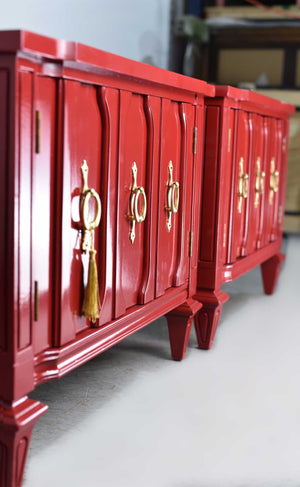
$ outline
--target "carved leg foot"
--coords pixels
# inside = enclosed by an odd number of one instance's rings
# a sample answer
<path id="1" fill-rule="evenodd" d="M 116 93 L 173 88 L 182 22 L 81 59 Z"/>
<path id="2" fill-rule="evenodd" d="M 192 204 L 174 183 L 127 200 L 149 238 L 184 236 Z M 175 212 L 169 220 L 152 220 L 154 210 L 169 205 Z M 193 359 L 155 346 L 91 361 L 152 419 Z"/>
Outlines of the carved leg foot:
<path id="1" fill-rule="evenodd" d="M 41 415 L 47 411 L 48 407 L 38 402 L 25 397 L 9 406 L 0 404 L 0 487 L 21 487 L 23 478 L 24 471 L 31 435 L 34 425 Z"/>
<path id="2" fill-rule="evenodd" d="M 263 263 L 261 265 L 261 270 L 264 288 L 265 293 L 269 295 L 273 293 L 275 289 L 280 271 L 281 265 L 285 258 L 285 255 L 281 253 L 278 253 Z"/>
<path id="3" fill-rule="evenodd" d="M 201 309 L 202 305 L 201 303 L 190 298 L 186 303 L 168 313 L 166 316 L 168 324 L 172 358 L 179 361 L 183 359 L 186 353 L 189 338 L 192 325 L 193 319 L 196 313 Z"/>
<path id="4" fill-rule="evenodd" d="M 220 290 L 214 291 L 197 291 L 197 299 L 203 303 L 203 307 L 195 317 L 195 326 L 199 348 L 204 349 L 210 349 L 213 342 L 220 317 L 223 305 L 229 298 L 228 294 Z"/>

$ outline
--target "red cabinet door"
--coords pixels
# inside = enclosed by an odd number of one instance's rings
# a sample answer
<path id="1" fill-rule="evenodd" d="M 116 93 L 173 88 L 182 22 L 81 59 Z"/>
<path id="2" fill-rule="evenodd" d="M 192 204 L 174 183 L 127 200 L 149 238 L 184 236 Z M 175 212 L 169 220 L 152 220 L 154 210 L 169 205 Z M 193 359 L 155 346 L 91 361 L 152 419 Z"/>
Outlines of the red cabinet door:
<path id="1" fill-rule="evenodd" d="M 160 118 L 161 102 L 159 98 L 146 96 L 126 91 L 120 91 L 120 121 L 117 201 L 118 200 L 116 241 L 116 267 L 115 310 L 114 317 L 118 317 L 135 305 L 147 302 L 154 298 L 155 275 L 155 237 L 157 229 L 157 168 L 160 128 Z"/>
<path id="2" fill-rule="evenodd" d="M 248 192 L 249 204 L 248 234 L 246 251 L 247 255 L 253 252 L 260 246 L 260 239 L 262 219 L 262 205 L 265 183 L 264 156 L 265 138 L 263 117 L 254 113 L 249 115 L 253 134 L 251 148 L 251 155 L 249 175 L 249 188 Z"/>
<path id="3" fill-rule="evenodd" d="M 157 251 L 156 296 L 160 296 L 170 287 L 184 284 L 189 276 L 189 233 L 191 225 L 191 210 L 193 159 L 193 133 L 195 113 L 192 105 L 172 101 L 164 98 L 162 104 L 160 168 L 159 177 L 158 224 Z"/>
<path id="4" fill-rule="evenodd" d="M 282 216 L 283 208 L 283 201 L 282 194 L 285 189 L 285 180 L 286 176 L 285 161 L 285 155 L 283 151 L 285 143 L 284 142 L 284 121 L 277 118 L 275 122 L 276 138 L 276 157 L 274 161 L 271 160 L 269 188 L 269 198 L 273 205 L 272 220 L 272 224 L 270 238 L 271 241 L 275 241 L 280 235 L 280 224 L 282 223 L 283 215 Z"/>
<path id="5" fill-rule="evenodd" d="M 113 236 L 112 215 L 115 211 L 114 203 L 116 150 L 109 146 L 116 147 L 119 96 L 118 91 L 75 81 L 65 81 L 62 93 L 64 107 L 63 112 L 63 151 L 61 165 L 62 186 L 61 191 L 61 234 L 57 234 L 57 245 L 61 247 L 61 285 L 59 329 L 57 331 L 57 344 L 65 343 L 75 338 L 76 334 L 90 327 L 90 321 L 82 316 L 83 295 L 87 282 L 89 253 L 82 250 L 83 235 L 79 209 L 83 186 L 82 167 L 84 160 L 88 167 L 88 187 L 94 189 L 100 197 L 102 205 L 102 215 L 99 226 L 94 233 L 94 246 L 97 253 L 96 258 L 98 273 L 101 308 L 99 321 L 95 325 L 100 325 L 112 319 L 112 290 L 114 261 L 112 244 Z M 89 221 L 93 220 L 97 209 L 95 199 L 90 198 Z"/>
<path id="6" fill-rule="evenodd" d="M 265 181 L 264 206 L 264 219 L 263 230 L 264 240 L 263 242 L 265 246 L 272 240 L 272 231 L 274 220 L 275 209 L 277 205 L 278 197 L 278 192 L 273 190 L 273 184 L 278 182 L 278 143 L 277 122 L 275 118 L 267 117 L 265 119 L 267 142 L 266 158 Z"/>
<path id="7" fill-rule="evenodd" d="M 281 238 L 283 230 L 283 226 L 285 203 L 286 184 L 287 172 L 287 161 L 288 149 L 289 127 L 289 122 L 286 120 L 278 120 L 278 129 L 280 133 L 279 150 L 279 154 L 281 159 L 279 179 L 278 209 L 277 222 L 277 232 L 278 238 Z"/>
<path id="8" fill-rule="evenodd" d="M 252 134 L 252 128 L 249 121 L 249 113 L 241 110 L 237 114 L 236 131 L 235 135 L 236 139 L 235 157 L 233 164 L 233 172 L 231 192 L 231 220 L 232 232 L 229 239 L 229 263 L 235 262 L 238 257 L 246 255 L 247 249 L 248 228 L 249 208 L 249 150 L 251 146 Z"/>
<path id="9" fill-rule="evenodd" d="M 51 346 L 52 342 L 52 300 L 53 276 L 52 272 L 53 248 L 51 244 L 53 233 L 53 205 L 54 187 L 57 176 L 55 169 L 56 118 L 57 84 L 56 79 L 36 75 L 34 89 L 34 124 L 35 128 L 32 139 L 33 164 L 32 169 L 32 283 L 33 311 L 32 315 L 33 321 L 33 345 L 35 354 Z"/>

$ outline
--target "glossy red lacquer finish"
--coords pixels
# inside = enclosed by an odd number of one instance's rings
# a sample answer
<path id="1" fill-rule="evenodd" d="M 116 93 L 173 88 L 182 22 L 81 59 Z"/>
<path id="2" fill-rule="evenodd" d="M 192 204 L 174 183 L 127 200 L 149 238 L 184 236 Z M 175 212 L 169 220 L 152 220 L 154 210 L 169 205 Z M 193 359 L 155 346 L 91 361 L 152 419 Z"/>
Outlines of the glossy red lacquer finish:
<path id="1" fill-rule="evenodd" d="M 282 240 L 282 223 L 283 217 L 286 173 L 289 115 L 295 111 L 293 107 L 254 93 L 229 87 L 216 87 L 216 99 L 206 99 L 206 136 L 204 158 L 204 173 L 202 192 L 202 216 L 200 226 L 200 242 L 198 268 L 198 282 L 197 297 L 203 305 L 195 319 L 199 348 L 211 348 L 224 301 L 228 300 L 228 295 L 220 290 L 221 285 L 238 277 L 255 266 L 262 264 L 262 275 L 266 294 L 270 294 L 274 291 L 283 257 L 280 251 Z"/>
<path id="2" fill-rule="evenodd" d="M 4 225 L 0 237 L 0 261 L 2 276 L 0 287 L 1 314 L 0 329 L 0 487 L 15 487 L 21 485 L 31 432 L 35 422 L 47 407 L 25 397 L 37 384 L 61 376 L 163 315 L 167 314 L 172 354 L 175 359 L 181 359 L 185 353 L 193 318 L 203 305 L 194 297 L 197 281 L 197 254 L 199 234 L 204 126 L 204 97 L 214 96 L 214 88 L 203 82 L 122 58 L 73 42 L 61 41 L 22 31 L 8 31 L 0 33 L 0 215 Z M 94 323 L 82 316 L 81 308 L 88 277 L 88 253 L 82 250 L 83 235 L 80 206 L 83 183 L 81 168 L 85 159 L 88 166 L 88 187 L 99 193 L 102 209 L 100 224 L 94 234 L 101 306 L 100 316 Z M 133 208 L 139 215 L 145 210 L 145 218 L 135 224 L 135 238 L 131 239 Z M 95 217 L 95 197 L 90 198 L 89 220 Z M 135 184 L 139 190 L 138 200 L 133 199 Z M 132 177 L 135 162 L 136 180 Z M 142 205 L 145 194 L 147 209 Z"/>

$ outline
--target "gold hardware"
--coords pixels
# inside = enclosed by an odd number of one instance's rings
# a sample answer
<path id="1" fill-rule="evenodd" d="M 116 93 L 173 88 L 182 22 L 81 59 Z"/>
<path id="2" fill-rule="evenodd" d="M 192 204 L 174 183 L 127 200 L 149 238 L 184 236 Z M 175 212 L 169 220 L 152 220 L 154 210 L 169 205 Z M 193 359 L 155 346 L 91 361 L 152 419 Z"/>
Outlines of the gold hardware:
<path id="1" fill-rule="evenodd" d="M 242 209 L 242 201 L 248 197 L 248 174 L 244 173 L 243 164 L 244 166 L 244 161 L 243 157 L 240 158 L 239 167 L 239 178 L 238 195 L 239 199 L 238 206 L 238 212 L 241 213 Z"/>
<path id="2" fill-rule="evenodd" d="M 274 194 L 275 193 L 278 191 L 279 185 L 279 171 L 275 169 L 275 159 L 276 158 L 272 157 L 270 167 L 270 183 L 269 202 L 271 206 L 273 204 L 273 200 Z"/>
<path id="3" fill-rule="evenodd" d="M 193 248 L 193 231 L 190 231 L 189 236 L 189 258 L 193 257 L 192 256 Z"/>
<path id="4" fill-rule="evenodd" d="M 179 201 L 179 183 L 175 181 L 173 181 L 173 165 L 171 160 L 168 167 L 169 172 L 169 176 L 167 196 L 167 205 L 165 209 L 168 213 L 167 228 L 168 232 L 170 232 L 172 223 L 171 224 L 171 220 L 172 214 L 178 213 Z"/>
<path id="5" fill-rule="evenodd" d="M 97 192 L 93 189 L 88 187 L 88 168 L 86 160 L 84 160 L 81 168 L 83 184 L 80 199 L 80 217 L 82 225 L 83 231 L 83 236 L 81 248 L 85 252 L 89 246 L 88 239 L 88 235 L 92 232 L 99 226 L 101 217 L 101 203 L 100 198 Z M 94 220 L 89 221 L 89 204 L 91 197 L 95 198 L 96 204 L 96 210 Z"/>
<path id="6" fill-rule="evenodd" d="M 197 127 L 194 127 L 193 132 L 193 154 L 196 154 L 197 152 Z"/>
<path id="7" fill-rule="evenodd" d="M 231 144 L 231 127 L 228 132 L 228 152 L 230 152 Z"/>
<path id="8" fill-rule="evenodd" d="M 147 207 L 147 201 L 145 192 L 143 186 L 137 186 L 137 167 L 135 161 L 132 166 L 132 172 L 133 182 L 131 190 L 130 209 L 131 213 L 129 217 L 131 221 L 131 228 L 129 236 L 131 242 L 133 245 L 135 238 L 135 227 L 136 223 L 140 223 L 144 221 L 146 217 Z M 138 200 L 141 195 L 143 201 L 142 210 L 141 214 L 139 214 L 138 207 Z"/>
<path id="9" fill-rule="evenodd" d="M 35 151 L 37 154 L 40 153 L 40 146 L 41 128 L 41 112 L 37 110 L 36 113 L 36 144 Z"/>
<path id="10" fill-rule="evenodd" d="M 34 321 L 36 322 L 38 321 L 39 309 L 39 296 L 38 281 L 34 281 Z"/>
<path id="11" fill-rule="evenodd" d="M 256 209 L 257 208 L 259 203 L 259 196 L 263 194 L 264 190 L 264 184 L 265 172 L 261 170 L 261 161 L 260 157 L 258 157 L 256 162 L 257 168 L 256 176 L 255 189 L 255 201 L 254 205 Z"/>

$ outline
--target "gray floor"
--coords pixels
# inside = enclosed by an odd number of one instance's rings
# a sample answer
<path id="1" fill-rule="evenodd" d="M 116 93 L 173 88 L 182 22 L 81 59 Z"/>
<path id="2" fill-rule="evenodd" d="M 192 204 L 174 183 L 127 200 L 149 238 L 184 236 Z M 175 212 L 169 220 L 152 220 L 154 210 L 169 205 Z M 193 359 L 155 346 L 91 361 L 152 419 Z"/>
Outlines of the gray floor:
<path id="1" fill-rule="evenodd" d="M 198 350 L 193 332 L 187 355 L 182 363 L 171 362 L 166 323 L 164 317 L 58 381 L 39 386 L 31 396 L 49 405 L 49 412 L 41 418 L 34 430 L 24 481 L 24 487 L 83 487 L 300 487 L 300 321 L 299 317 L 300 285 L 300 237 L 290 237 L 286 243 L 287 259 L 283 266 L 276 293 L 272 296 L 263 295 L 259 267 L 231 284 L 224 287 L 232 298 L 225 304 L 213 349 L 209 352 Z"/>

